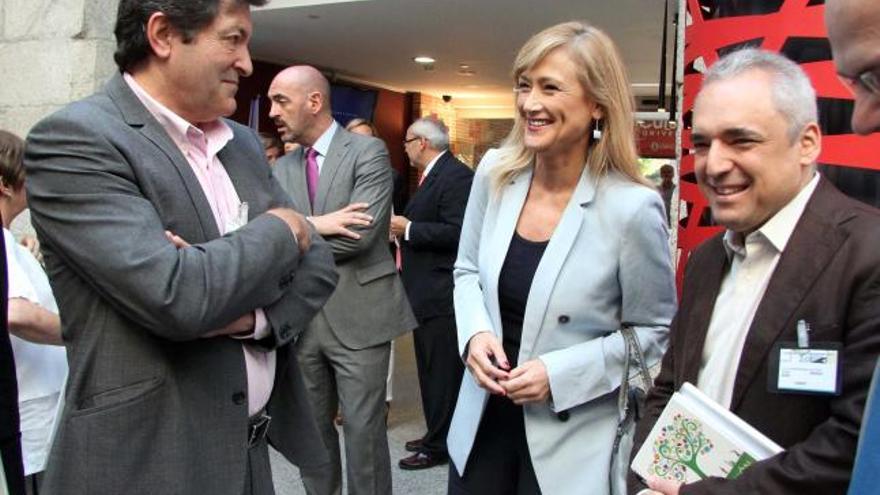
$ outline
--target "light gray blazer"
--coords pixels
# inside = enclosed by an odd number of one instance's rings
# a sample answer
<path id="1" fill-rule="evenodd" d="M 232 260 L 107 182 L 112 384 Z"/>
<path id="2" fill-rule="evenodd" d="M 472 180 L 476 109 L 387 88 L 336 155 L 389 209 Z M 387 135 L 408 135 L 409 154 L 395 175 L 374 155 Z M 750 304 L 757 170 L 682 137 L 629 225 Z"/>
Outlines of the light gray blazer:
<path id="1" fill-rule="evenodd" d="M 355 226 L 350 229 L 362 235 L 359 240 L 336 235 L 324 238 L 332 248 L 339 275 L 337 288 L 324 307 L 323 312 L 334 334 L 348 348 L 361 349 L 384 343 L 416 327 L 417 323 L 410 307 L 388 246 L 392 189 L 392 175 L 387 149 L 381 140 L 348 132 L 340 126 L 334 135 L 321 168 L 314 209 L 309 205 L 305 169 L 305 148 L 302 147 L 278 160 L 272 170 L 284 190 L 288 192 L 297 210 L 307 215 L 321 215 L 335 211 L 355 202 L 369 203 L 368 212 L 373 218 L 372 225 L 364 227 Z"/>
<path id="2" fill-rule="evenodd" d="M 242 342 L 226 337 L 203 338 L 205 334 L 256 308 L 264 308 L 272 336 L 253 344 L 278 350 L 275 382 L 268 408 L 273 417 L 269 432 L 270 442 L 296 464 L 314 464 L 328 461 L 305 398 L 305 388 L 289 342 L 306 326 L 333 289 L 336 278 L 330 249 L 315 233 L 311 250 L 301 257 L 286 223 L 264 211 L 290 202 L 270 173 L 257 137 L 250 129 L 229 121 L 234 137 L 218 154 L 241 200 L 249 203 L 250 223 L 221 238 L 209 204 L 191 167 L 171 139 L 117 73 L 99 93 L 68 106 L 35 125 L 28 138 L 25 158 L 28 194 L 34 224 L 44 251 L 47 270 L 59 306 L 70 369 L 66 403 L 48 464 L 45 492 L 61 494 L 242 494 L 247 452 L 248 390 Z M 193 245 L 178 250 L 164 236 L 169 229 Z"/>
<path id="3" fill-rule="evenodd" d="M 619 330 L 624 322 L 633 326 L 650 363 L 660 360 L 666 345 L 668 327 L 675 310 L 675 290 L 663 203 L 657 192 L 611 173 L 598 182 L 585 170 L 552 236 L 535 273 L 524 315 L 519 363 L 538 358 L 544 362 L 550 379 L 551 402 L 524 406 L 525 428 L 532 461 L 543 494 L 607 493 L 611 449 L 617 424 L 616 390 L 621 381 L 624 346 Z M 488 173 L 497 163 L 498 152 L 489 151 L 477 170 L 464 220 L 455 273 L 455 307 L 460 353 L 465 357 L 466 347 L 473 334 L 488 330 L 502 338 L 498 296 L 498 277 L 533 176 L 530 169 L 496 192 Z M 459 472 L 463 473 L 474 442 L 488 394 L 479 387 L 469 372 L 464 374 L 448 439 L 449 454 Z"/>

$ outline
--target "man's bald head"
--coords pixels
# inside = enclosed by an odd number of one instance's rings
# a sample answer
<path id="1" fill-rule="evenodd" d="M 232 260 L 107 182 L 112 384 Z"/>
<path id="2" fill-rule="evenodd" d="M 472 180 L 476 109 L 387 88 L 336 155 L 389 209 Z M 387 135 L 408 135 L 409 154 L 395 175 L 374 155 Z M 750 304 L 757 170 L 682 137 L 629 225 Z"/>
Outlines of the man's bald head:
<path id="1" fill-rule="evenodd" d="M 852 117 L 852 127 L 855 132 L 865 134 L 880 131 L 880 94 L 877 87 L 871 88 L 859 78 L 864 74 L 876 81 L 880 79 L 880 3 L 875 0 L 828 0 L 826 4 L 825 19 L 834 60 L 838 74 L 851 83 L 854 95 L 855 105 Z"/>
<path id="2" fill-rule="evenodd" d="M 330 84 L 324 75 L 314 67 L 306 65 L 299 65 L 286 68 L 277 74 L 273 82 L 273 86 L 277 83 L 283 85 L 291 85 L 307 92 L 308 93 L 315 92 L 319 93 L 324 101 L 327 112 L 331 114 L 330 105 Z"/>
<path id="3" fill-rule="evenodd" d="M 313 67 L 305 65 L 290 66 L 278 73 L 271 83 L 268 95 L 272 103 L 269 115 L 275 122 L 282 139 L 286 142 L 295 142 L 305 146 L 311 146 L 332 123 L 332 113 L 330 101 L 330 84 L 321 72 Z"/>

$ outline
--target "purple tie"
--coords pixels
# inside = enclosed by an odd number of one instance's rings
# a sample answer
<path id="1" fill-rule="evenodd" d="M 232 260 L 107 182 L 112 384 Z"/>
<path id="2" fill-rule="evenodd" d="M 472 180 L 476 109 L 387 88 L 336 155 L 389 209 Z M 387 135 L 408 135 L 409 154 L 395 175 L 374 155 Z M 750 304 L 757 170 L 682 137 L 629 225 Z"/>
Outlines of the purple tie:
<path id="1" fill-rule="evenodd" d="M 311 206 L 314 207 L 315 196 L 318 185 L 319 173 L 317 161 L 318 152 L 313 148 L 309 148 L 306 157 L 306 174 L 308 194 Z"/>

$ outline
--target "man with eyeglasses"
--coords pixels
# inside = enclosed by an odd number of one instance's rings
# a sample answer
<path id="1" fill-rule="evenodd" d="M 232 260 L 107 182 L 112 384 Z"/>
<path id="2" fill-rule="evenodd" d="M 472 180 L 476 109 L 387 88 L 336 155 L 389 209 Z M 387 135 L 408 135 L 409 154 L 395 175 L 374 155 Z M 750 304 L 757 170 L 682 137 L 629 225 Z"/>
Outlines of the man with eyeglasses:
<path id="1" fill-rule="evenodd" d="M 449 150 L 449 131 L 440 119 L 425 117 L 415 121 L 408 129 L 404 142 L 404 149 L 411 164 L 420 174 L 419 186 L 404 210 L 391 217 L 391 233 L 399 241 L 401 252 L 401 276 L 419 326 L 414 332 L 414 344 L 426 431 L 423 437 L 406 442 L 405 448 L 413 454 L 399 461 L 400 468 L 410 470 L 424 469 L 446 463 L 448 456 L 446 440 L 455 406 L 464 366 L 458 351 L 456 326 L 453 303 L 453 272 L 464 214 L 474 173 Z"/>
<path id="2" fill-rule="evenodd" d="M 875 0 L 829 0 L 826 4 L 825 20 L 834 59 L 839 77 L 852 91 L 855 103 L 852 116 L 852 130 L 858 134 L 867 135 L 880 131 L 880 4 Z M 854 495 L 873 493 L 880 484 L 880 472 L 876 469 L 880 462 L 880 450 L 877 446 L 880 437 L 880 367 L 878 361 L 862 420 L 859 443 L 848 493 Z"/>
<path id="3" fill-rule="evenodd" d="M 834 60 L 839 77 L 849 86 L 854 95 L 855 105 L 852 116 L 852 130 L 859 134 L 866 135 L 880 130 L 880 4 L 875 0 L 831 0 L 826 3 L 825 19 Z"/>

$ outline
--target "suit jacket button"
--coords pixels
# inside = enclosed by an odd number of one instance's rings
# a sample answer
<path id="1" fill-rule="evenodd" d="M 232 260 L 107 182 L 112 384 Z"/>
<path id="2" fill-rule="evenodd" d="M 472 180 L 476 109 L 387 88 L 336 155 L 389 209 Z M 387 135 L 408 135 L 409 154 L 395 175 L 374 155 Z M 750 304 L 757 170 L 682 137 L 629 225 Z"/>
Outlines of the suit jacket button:
<path id="1" fill-rule="evenodd" d="M 570 414 L 567 410 L 566 411 L 562 411 L 557 413 L 557 419 L 562 422 L 565 422 L 569 420 Z"/>
<path id="2" fill-rule="evenodd" d="M 232 395 L 232 399 L 233 403 L 237 405 L 241 405 L 245 402 L 246 398 L 246 394 L 243 392 L 237 392 Z"/>
<path id="3" fill-rule="evenodd" d="M 570 317 L 567 315 L 561 315 L 560 317 L 559 315 L 558 321 L 559 323 L 564 324 L 568 323 L 570 321 Z"/>

